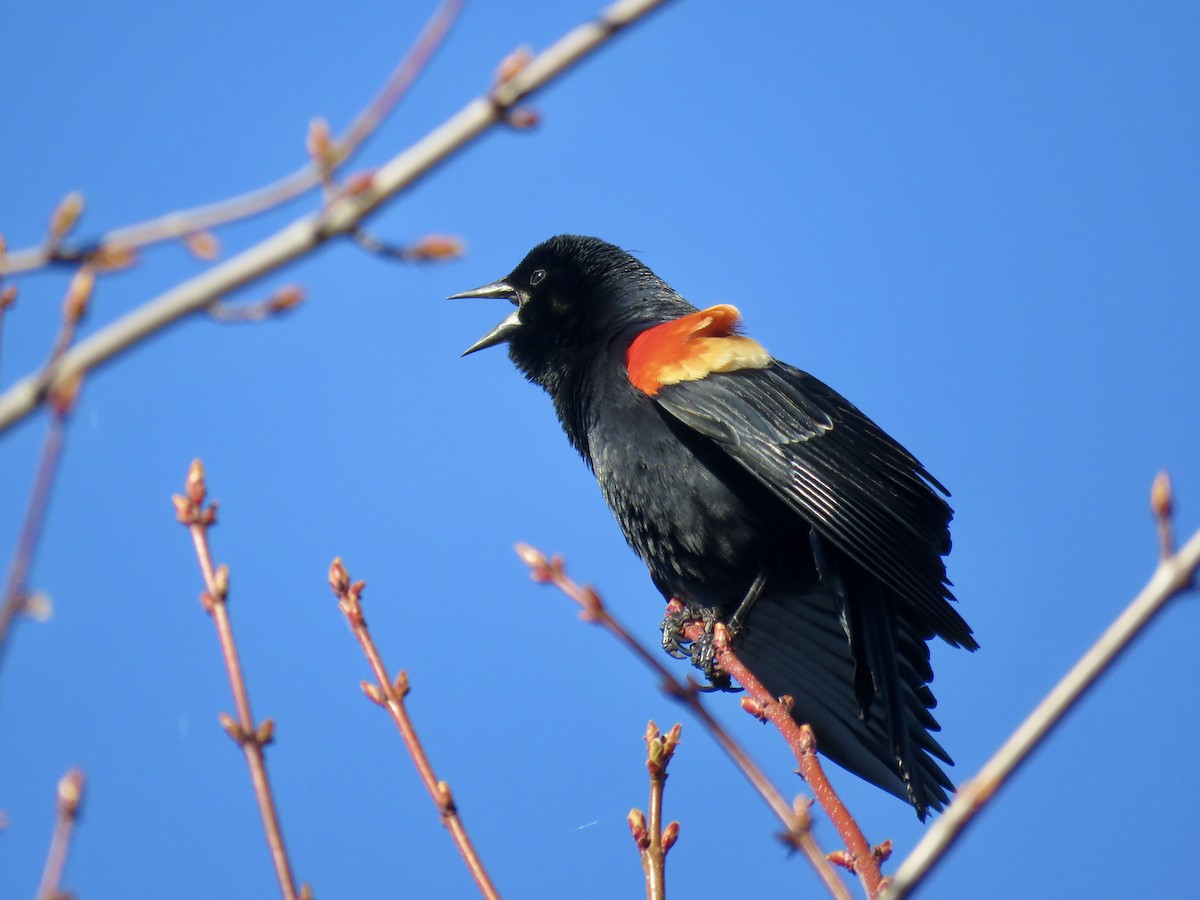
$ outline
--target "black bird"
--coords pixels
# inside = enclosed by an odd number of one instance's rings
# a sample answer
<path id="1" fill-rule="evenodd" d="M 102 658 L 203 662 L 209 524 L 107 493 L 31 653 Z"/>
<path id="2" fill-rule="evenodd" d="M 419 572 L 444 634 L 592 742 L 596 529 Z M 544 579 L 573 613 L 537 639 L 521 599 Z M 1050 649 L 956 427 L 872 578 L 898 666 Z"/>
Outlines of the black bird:
<path id="1" fill-rule="evenodd" d="M 726 304 L 699 311 L 628 252 L 595 238 L 563 235 L 539 244 L 504 279 L 454 297 L 506 298 L 517 308 L 465 353 L 507 342 L 509 356 L 526 377 L 549 393 L 567 437 L 591 468 L 629 544 L 648 565 L 654 584 L 665 597 L 682 600 L 691 613 L 735 622 L 735 650 L 772 693 L 794 697 L 793 717 L 813 727 L 819 750 L 838 764 L 912 804 L 920 817 L 943 807 L 953 786 L 936 761 L 953 762 L 930 733 L 936 730 L 928 641 L 936 635 L 954 646 L 977 649 L 971 629 L 952 605 L 943 559 L 950 549 L 948 493 L 911 454 L 844 398 L 816 378 L 771 357 L 762 345 L 738 332 L 739 312 Z"/>

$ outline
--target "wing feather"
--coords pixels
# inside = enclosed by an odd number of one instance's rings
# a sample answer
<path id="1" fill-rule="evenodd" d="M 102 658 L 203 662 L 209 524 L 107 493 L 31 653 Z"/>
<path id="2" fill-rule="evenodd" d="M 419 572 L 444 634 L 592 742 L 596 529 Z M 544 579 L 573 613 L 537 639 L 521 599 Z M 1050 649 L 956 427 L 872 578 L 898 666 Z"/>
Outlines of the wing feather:
<path id="1" fill-rule="evenodd" d="M 711 374 L 703 378 L 666 385 L 653 397 L 663 411 L 710 439 L 809 522 L 819 534 L 897 594 L 919 623 L 955 646 L 978 647 L 967 624 L 950 603 L 952 599 L 942 557 L 949 549 L 948 525 L 953 512 L 941 495 L 946 491 L 911 454 L 841 396 L 814 377 L 777 361 L 765 368 Z"/>

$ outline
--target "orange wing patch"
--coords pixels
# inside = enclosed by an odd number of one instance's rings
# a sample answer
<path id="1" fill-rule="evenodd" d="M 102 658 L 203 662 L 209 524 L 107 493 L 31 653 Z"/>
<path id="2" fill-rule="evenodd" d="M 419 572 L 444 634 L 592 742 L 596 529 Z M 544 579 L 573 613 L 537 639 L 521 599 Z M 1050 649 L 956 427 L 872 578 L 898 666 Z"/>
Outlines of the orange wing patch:
<path id="1" fill-rule="evenodd" d="M 665 385 L 701 379 L 714 372 L 728 372 L 751 368 L 764 368 L 772 362 L 772 358 L 762 345 L 750 338 L 735 333 L 741 315 L 733 305 L 719 305 L 649 328 L 634 339 L 627 352 L 627 366 L 630 382 L 645 394 L 653 396 Z"/>

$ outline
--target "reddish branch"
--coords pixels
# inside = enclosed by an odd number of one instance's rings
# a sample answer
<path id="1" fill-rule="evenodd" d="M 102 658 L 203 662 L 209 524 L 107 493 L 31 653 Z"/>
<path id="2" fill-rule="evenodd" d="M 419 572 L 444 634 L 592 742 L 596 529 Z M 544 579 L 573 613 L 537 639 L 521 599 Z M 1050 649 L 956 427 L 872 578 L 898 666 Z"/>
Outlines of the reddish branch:
<path id="1" fill-rule="evenodd" d="M 172 497 L 178 521 L 190 531 L 206 589 L 201 595 L 202 605 L 214 620 L 237 711 L 236 719 L 223 712 L 219 717 L 222 726 L 243 752 L 249 769 L 272 859 L 283 896 L 288 900 L 310 897 L 312 892 L 306 884 L 297 890 L 266 768 L 264 747 L 273 740 L 273 722 L 269 717 L 256 726 L 252 715 L 245 681 L 236 647 L 227 605 L 229 573 L 225 564 L 214 569 L 208 538 L 208 529 L 216 522 L 216 503 L 205 505 L 207 491 L 203 466 L 198 458 L 190 465 L 185 484 L 185 494 Z"/>
<path id="2" fill-rule="evenodd" d="M 340 558 L 334 558 L 329 570 L 329 582 L 350 627 L 368 660 L 376 679 L 376 684 L 364 681 L 360 685 L 369 699 L 389 710 L 423 783 L 427 789 L 482 895 L 490 900 L 496 900 L 499 895 L 469 838 L 458 812 L 447 782 L 437 779 L 405 707 L 404 701 L 409 689 L 407 673 L 402 669 L 395 679 L 391 679 L 370 634 L 362 611 L 361 597 L 365 581 L 352 582 Z"/>
<path id="3" fill-rule="evenodd" d="M 681 725 L 677 724 L 666 734 L 661 733 L 654 721 L 649 721 L 644 737 L 647 747 L 647 768 L 650 780 L 649 819 L 638 809 L 631 810 L 628 819 L 633 839 L 639 850 L 646 881 L 647 900 L 666 900 L 665 857 L 678 838 L 680 827 L 676 820 L 662 828 L 662 805 L 668 765 L 680 740 Z"/>
<path id="4" fill-rule="evenodd" d="M 36 893 L 37 900 L 57 900 L 65 896 L 60 887 L 66 863 L 70 842 L 82 802 L 85 780 L 83 772 L 78 769 L 71 769 L 60 779 L 57 790 L 57 811 L 55 828 L 40 884 Z"/>
<path id="5" fill-rule="evenodd" d="M 68 417 L 76 404 L 82 379 L 80 375 L 60 383 L 50 390 L 47 398 L 51 414 L 32 489 L 4 588 L 3 599 L 0 603 L 0 663 L 2 663 L 9 636 L 17 617 L 26 610 L 29 596 L 27 581 L 40 538 L 51 491 L 59 467 Z M 94 270 L 85 265 L 76 274 L 68 287 L 63 306 L 63 321 L 56 336 L 45 367 L 46 372 L 55 366 L 72 342 L 79 324 L 86 312 L 94 289 Z M 51 234 L 68 229 L 78 216 L 78 208 L 71 214 L 63 213 L 61 204 L 52 221 Z"/>
<path id="6" fill-rule="evenodd" d="M 801 850 L 833 897 L 849 899 L 849 895 L 813 838 L 806 804 L 800 801 L 790 807 L 782 795 L 744 750 L 710 714 L 700 699 L 698 684 L 689 677 L 685 683 L 678 680 L 666 669 L 657 654 L 653 654 L 637 641 L 624 626 L 611 615 L 599 596 L 592 588 L 579 585 L 566 575 L 561 557 L 549 559 L 540 551 L 526 544 L 518 544 L 515 551 L 531 570 L 531 577 L 539 583 L 552 584 L 580 606 L 583 620 L 603 627 L 631 652 L 656 673 L 664 693 L 686 706 L 738 767 L 766 802 L 785 828 L 781 838 L 788 846 Z"/>
<path id="7" fill-rule="evenodd" d="M 768 692 L 757 678 L 735 655 L 727 629 L 718 623 L 714 634 L 715 660 L 720 671 L 734 679 L 745 691 L 747 696 L 742 701 L 743 708 L 761 720 L 769 721 L 778 729 L 797 759 L 799 771 L 844 841 L 847 851 L 830 855 L 831 860 L 858 875 L 869 897 L 877 897 L 885 882 L 880 871 L 880 864 L 890 853 L 890 841 L 873 849 L 854 819 L 834 790 L 823 771 L 816 753 L 815 737 L 810 726 L 798 723 L 791 715 L 792 697 L 778 698 Z M 703 636 L 704 626 L 697 621 L 685 626 L 684 636 L 694 642 Z M 668 605 L 668 613 L 682 609 L 678 601 Z"/>

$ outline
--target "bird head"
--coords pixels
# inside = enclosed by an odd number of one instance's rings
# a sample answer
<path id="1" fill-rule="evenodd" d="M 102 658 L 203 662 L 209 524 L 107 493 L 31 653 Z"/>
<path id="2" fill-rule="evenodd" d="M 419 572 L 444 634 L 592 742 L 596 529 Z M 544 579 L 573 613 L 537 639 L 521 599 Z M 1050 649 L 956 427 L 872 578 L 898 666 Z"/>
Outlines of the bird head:
<path id="1" fill-rule="evenodd" d="M 633 327 L 657 324 L 695 309 L 630 254 L 613 245 L 592 237 L 560 235 L 535 246 L 510 274 L 498 281 L 454 295 L 450 298 L 506 298 L 517 308 L 465 351 L 464 355 L 507 342 L 511 360 L 533 381 L 551 389 L 564 371 L 571 371 Z"/>

